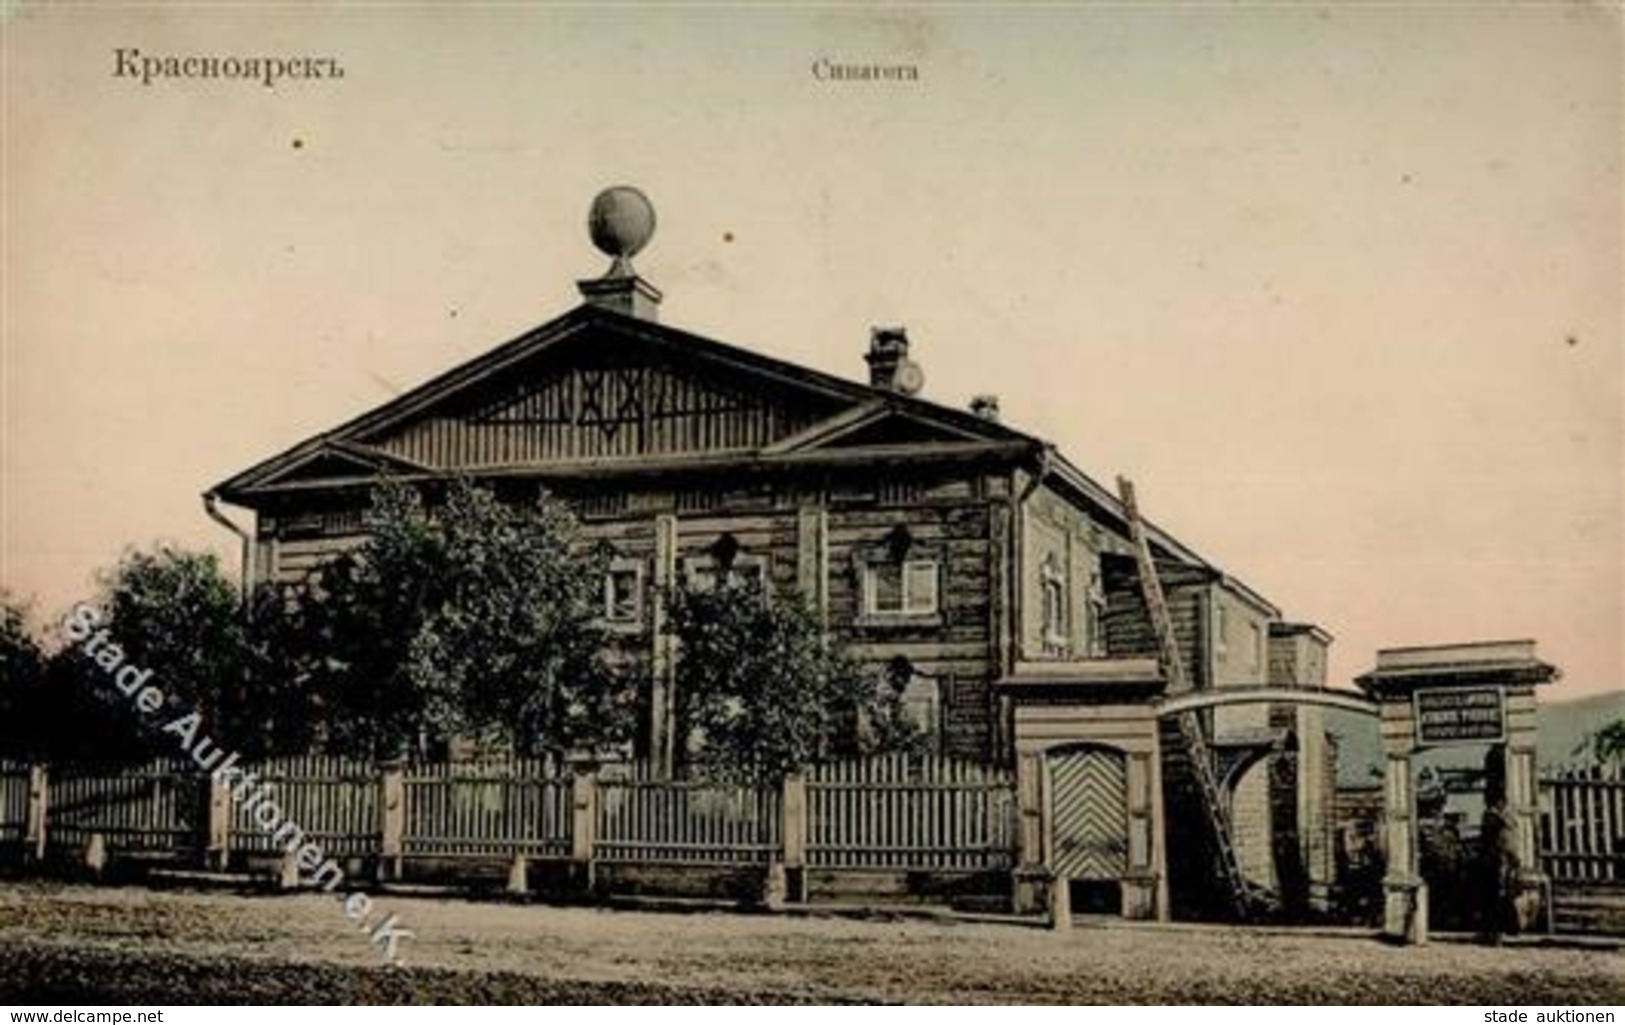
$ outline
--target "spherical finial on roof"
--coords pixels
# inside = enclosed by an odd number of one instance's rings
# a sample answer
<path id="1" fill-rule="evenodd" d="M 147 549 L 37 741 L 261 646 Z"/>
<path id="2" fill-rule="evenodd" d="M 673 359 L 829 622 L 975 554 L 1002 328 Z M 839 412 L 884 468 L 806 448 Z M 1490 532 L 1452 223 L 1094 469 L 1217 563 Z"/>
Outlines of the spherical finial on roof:
<path id="1" fill-rule="evenodd" d="M 646 196 L 636 188 L 628 186 L 615 186 L 604 190 L 595 197 L 589 212 L 588 224 L 591 240 L 598 249 L 619 261 L 630 258 L 646 246 L 653 234 L 656 222 L 654 209 Z"/>

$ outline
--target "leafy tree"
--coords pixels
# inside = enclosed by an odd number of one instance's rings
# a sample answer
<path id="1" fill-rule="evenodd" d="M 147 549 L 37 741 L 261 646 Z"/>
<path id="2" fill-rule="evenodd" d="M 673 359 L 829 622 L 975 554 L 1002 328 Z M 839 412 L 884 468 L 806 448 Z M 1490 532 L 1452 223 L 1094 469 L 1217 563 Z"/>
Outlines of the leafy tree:
<path id="1" fill-rule="evenodd" d="M 101 592 L 88 606 L 94 610 L 93 635 L 98 653 L 122 665 L 150 671 L 149 681 L 163 691 L 176 713 L 195 710 L 204 714 L 209 734 L 249 755 L 260 753 L 265 721 L 275 699 L 249 684 L 249 644 L 235 591 L 213 555 L 159 545 L 149 550 L 129 550 L 101 578 Z M 5 726 L 0 738 L 8 754 L 51 760 L 75 759 L 128 760 L 176 753 L 174 739 L 155 732 L 165 713 L 146 719 L 131 706 L 130 697 L 114 689 L 108 669 L 86 652 L 86 642 L 74 643 L 65 633 L 51 639 L 62 642 L 51 651 L 28 634 L 23 608 L 8 599 L 3 612 L 4 683 L 0 695 Z"/>
<path id="2" fill-rule="evenodd" d="M 1619 719 L 1605 726 L 1592 735 L 1591 745 L 1596 758 L 1600 761 L 1607 762 L 1616 760 L 1625 761 L 1625 719 Z"/>
<path id="3" fill-rule="evenodd" d="M 291 605 L 294 656 L 279 661 L 295 663 L 331 729 L 331 746 L 377 756 L 426 751 L 433 742 L 465 736 L 528 754 L 617 741 L 631 729 L 636 693 L 630 675 L 616 672 L 607 657 L 607 638 L 595 621 L 601 615 L 607 554 L 587 546 L 568 507 L 547 495 L 529 507 L 501 501 L 491 490 L 461 479 L 448 486 L 443 502 L 430 509 L 419 491 L 395 481 L 379 488 L 367 518 L 368 538 L 359 548 L 325 565 Z"/>
<path id="4" fill-rule="evenodd" d="M 32 741 L 38 738 L 36 709 L 46 680 L 47 658 L 29 628 L 27 607 L 7 592 L 0 591 L 0 756 L 21 757 L 38 753 Z"/>
<path id="5" fill-rule="evenodd" d="M 265 707 L 253 692 L 248 678 L 250 643 L 236 587 L 226 577 L 214 553 L 188 551 L 161 544 L 150 550 L 128 550 L 114 569 L 102 576 L 103 590 L 98 604 L 107 636 L 122 649 L 125 662 L 152 670 L 152 679 L 182 712 L 196 709 L 213 725 L 210 732 L 224 743 L 247 744 L 262 731 Z"/>
<path id="6" fill-rule="evenodd" d="M 891 749 L 918 743 L 921 739 L 902 714 L 897 690 L 872 679 L 840 645 L 825 636 L 817 617 L 801 600 L 772 600 L 758 582 L 728 579 L 704 591 L 682 583 L 664 596 L 668 612 L 666 629 L 678 640 L 675 686 L 679 745 L 709 777 L 743 782 L 773 782 L 816 761 L 877 749 Z"/>

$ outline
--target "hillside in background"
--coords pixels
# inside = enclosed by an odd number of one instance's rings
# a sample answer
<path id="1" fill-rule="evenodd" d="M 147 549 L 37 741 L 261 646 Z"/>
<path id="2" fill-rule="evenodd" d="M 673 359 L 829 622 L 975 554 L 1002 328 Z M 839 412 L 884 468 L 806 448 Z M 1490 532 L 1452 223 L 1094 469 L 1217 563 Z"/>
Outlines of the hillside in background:
<path id="1" fill-rule="evenodd" d="M 1574 765 L 1590 764 L 1593 760 L 1587 743 L 1590 735 L 1611 721 L 1625 718 L 1625 691 L 1557 702 L 1542 701 L 1538 709 L 1538 759 L 1543 771 Z M 1366 786 L 1380 780 L 1382 753 L 1375 719 L 1355 713 L 1329 709 L 1325 716 L 1326 727 L 1339 741 L 1338 786 Z M 1483 747 L 1434 748 L 1423 757 L 1423 763 L 1444 767 L 1465 767 L 1482 765 Z"/>

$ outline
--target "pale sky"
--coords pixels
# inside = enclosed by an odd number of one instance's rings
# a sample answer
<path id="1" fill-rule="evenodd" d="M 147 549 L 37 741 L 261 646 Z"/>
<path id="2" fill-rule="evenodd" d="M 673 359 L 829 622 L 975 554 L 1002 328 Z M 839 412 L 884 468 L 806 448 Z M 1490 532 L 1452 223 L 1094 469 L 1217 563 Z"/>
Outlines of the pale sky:
<path id="1" fill-rule="evenodd" d="M 1050 439 L 1098 481 L 1132 475 L 1148 515 L 1286 610 L 1335 634 L 1332 682 L 1347 683 L 1383 646 L 1527 636 L 1566 674 L 1549 699 L 1618 689 L 1623 683 L 1622 390 L 1621 15 L 1616 5 L 852 8 L 174 6 L 148 9 L 6 3 L 4 13 L 4 228 L 0 582 L 50 616 L 84 595 L 124 546 L 162 539 L 215 548 L 235 566 L 234 540 L 201 513 L 205 487 L 575 306 L 575 281 L 604 270 L 583 229 L 587 203 L 605 184 L 636 183 L 654 200 L 661 223 L 638 268 L 665 292 L 664 322 L 856 379 L 871 324 L 907 324 L 930 398 L 954 405 L 996 391 L 1007 422 Z M 255 82 L 115 78 L 116 47 L 154 55 L 335 57 L 343 80 Z M 810 72 L 815 59 L 916 64 L 917 83 L 821 83 Z"/>

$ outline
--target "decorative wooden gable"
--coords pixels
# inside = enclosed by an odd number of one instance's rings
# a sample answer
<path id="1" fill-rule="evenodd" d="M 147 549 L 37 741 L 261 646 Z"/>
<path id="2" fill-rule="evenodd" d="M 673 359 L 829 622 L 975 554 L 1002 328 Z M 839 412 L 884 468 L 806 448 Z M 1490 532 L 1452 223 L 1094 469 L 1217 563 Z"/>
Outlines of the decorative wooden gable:
<path id="1" fill-rule="evenodd" d="M 916 409 L 899 409 L 887 400 L 878 398 L 849 408 L 771 446 L 770 452 L 783 453 L 841 449 L 919 447 L 986 443 L 992 440 L 1006 440 L 1011 433 L 978 421 L 967 427 L 962 414 L 953 414 L 960 422 L 953 422 L 941 414 L 949 411 L 936 410 L 924 414 Z"/>
<path id="2" fill-rule="evenodd" d="M 335 481 L 375 476 L 384 473 L 409 473 L 421 471 L 425 468 L 406 459 L 378 450 L 341 441 L 325 440 L 293 461 L 279 474 L 279 479 L 307 482 Z"/>
<path id="3" fill-rule="evenodd" d="M 597 459 L 735 452 L 759 449 L 807 427 L 838 409 L 829 399 L 812 399 L 728 368 L 687 362 L 668 353 L 594 345 L 585 337 L 509 371 L 426 414 L 366 439 L 368 444 L 396 456 L 445 470 Z"/>

